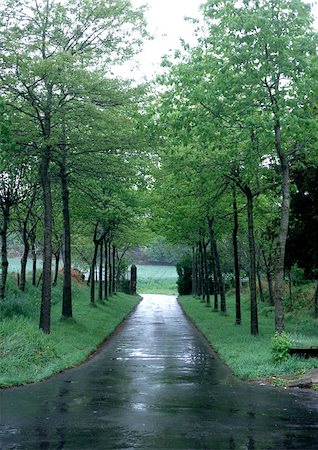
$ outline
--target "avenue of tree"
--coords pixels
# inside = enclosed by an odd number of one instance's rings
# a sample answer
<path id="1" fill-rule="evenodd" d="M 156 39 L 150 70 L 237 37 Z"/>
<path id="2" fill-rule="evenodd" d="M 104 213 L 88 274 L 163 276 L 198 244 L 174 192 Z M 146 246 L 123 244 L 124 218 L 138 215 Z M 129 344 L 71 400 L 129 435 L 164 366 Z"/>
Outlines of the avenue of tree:
<path id="1" fill-rule="evenodd" d="M 258 335 L 257 282 L 262 295 L 262 273 L 266 274 L 270 304 L 275 306 L 275 328 L 280 334 L 284 329 L 284 281 L 289 267 L 298 261 L 296 235 L 289 237 L 289 266 L 286 263 L 286 246 L 289 228 L 291 195 L 300 204 L 304 199 L 309 207 L 307 215 L 307 255 L 302 257 L 302 267 L 306 267 L 308 278 L 317 277 L 317 209 L 314 205 L 317 198 L 318 160 L 317 132 L 318 68 L 317 50 L 318 42 L 309 6 L 300 0 L 266 0 L 260 1 L 210 0 L 203 5 L 204 21 L 197 30 L 198 45 L 191 47 L 187 45 L 173 56 L 165 59 L 166 75 L 161 77 L 161 94 L 153 99 L 154 110 L 151 122 L 153 133 L 161 138 L 161 159 L 156 190 L 159 219 L 162 223 L 161 228 L 171 240 L 186 242 L 193 247 L 192 278 L 192 291 L 201 295 L 210 304 L 210 293 L 214 292 L 214 308 L 226 313 L 225 282 L 218 246 L 223 242 L 232 240 L 233 268 L 236 290 L 236 323 L 240 325 L 240 280 L 243 254 L 246 247 L 248 264 L 245 268 L 249 278 L 250 293 L 251 334 Z M 293 216 L 292 229 L 297 228 L 297 217 Z M 303 222 L 299 214 L 298 232 Z M 316 288 L 315 314 L 318 315 Z M 246 235 L 247 246 L 241 246 Z"/>
<path id="2" fill-rule="evenodd" d="M 142 40 L 146 35 L 143 8 L 133 9 L 129 2 L 122 0 L 103 2 L 96 0 L 66 1 L 6 0 L 0 6 L 0 25 L 1 155 L 0 159 L 1 241 L 2 260 L 0 288 L 0 298 L 5 297 L 8 265 L 7 254 L 7 233 L 14 231 L 20 235 L 24 250 L 21 262 L 20 287 L 24 291 L 27 258 L 30 250 L 33 258 L 33 270 L 32 283 L 36 284 L 36 247 L 40 248 L 43 258 L 40 328 L 46 333 L 50 333 L 51 285 L 56 283 L 59 255 L 63 252 L 63 289 L 62 316 L 72 317 L 71 264 L 71 251 L 77 249 L 80 253 L 93 246 L 93 255 L 91 265 L 91 303 L 95 301 L 94 277 L 98 248 L 100 265 L 105 261 L 105 271 L 109 279 L 104 284 L 104 296 L 116 289 L 115 259 L 120 260 L 119 249 L 123 252 L 127 245 L 135 244 L 137 233 L 137 219 L 140 214 L 138 191 L 143 170 L 143 140 L 138 126 L 139 102 L 143 93 L 141 88 L 132 88 L 129 83 L 115 78 L 112 72 L 114 66 L 122 63 L 139 51 Z M 56 258 L 56 274 L 52 277 L 52 255 Z M 99 291 L 99 300 L 103 298 L 103 292 Z"/>
<path id="3" fill-rule="evenodd" d="M 304 269 L 307 279 L 318 279 L 318 57 L 318 34 L 314 30 L 310 7 L 301 0 L 208 0 L 202 7 L 204 21 L 198 25 L 196 46 L 183 45 L 183 49 L 164 59 L 165 75 L 160 76 L 151 95 L 148 86 L 133 84 L 114 76 L 114 68 L 131 58 L 139 51 L 147 35 L 143 8 L 133 8 L 128 0 L 3 0 L 0 6 L 0 228 L 1 246 L 0 300 L 6 297 L 8 269 L 8 236 L 19 236 L 22 248 L 19 288 L 25 291 L 27 258 L 31 256 L 33 265 L 31 283 L 42 288 L 42 297 L 39 326 L 46 333 L 50 333 L 51 292 L 58 279 L 59 264 L 63 266 L 62 317 L 72 317 L 72 294 L 71 271 L 74 255 L 89 265 L 90 302 L 101 301 L 118 288 L 122 261 L 127 249 L 142 243 L 150 227 L 173 243 L 185 245 L 193 252 L 189 276 L 192 281 L 191 290 L 210 304 L 212 294 L 214 309 L 226 314 L 226 272 L 232 272 L 236 291 L 236 325 L 241 323 L 240 292 L 242 275 L 248 274 L 250 291 L 251 335 L 258 335 L 257 290 L 263 297 L 263 284 L 266 279 L 269 304 L 275 307 L 275 328 L 280 334 L 284 329 L 284 291 L 286 278 L 295 262 Z M 41 275 L 36 271 L 39 252 L 43 261 Z M 225 270 L 225 252 L 230 255 L 230 270 Z M 315 296 L 315 313 L 318 317 L 318 287 Z"/>

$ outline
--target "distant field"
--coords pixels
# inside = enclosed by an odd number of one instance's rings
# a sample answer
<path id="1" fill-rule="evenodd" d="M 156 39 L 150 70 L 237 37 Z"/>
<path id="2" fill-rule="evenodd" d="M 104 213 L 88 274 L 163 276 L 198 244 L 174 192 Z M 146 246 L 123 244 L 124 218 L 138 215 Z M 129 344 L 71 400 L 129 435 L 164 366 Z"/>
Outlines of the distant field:
<path id="1" fill-rule="evenodd" d="M 177 294 L 177 285 L 176 287 L 177 275 L 176 268 L 173 266 L 163 266 L 141 265 L 137 265 L 137 290 L 139 293 L 160 294 Z M 9 272 L 20 272 L 20 258 L 9 258 Z M 32 261 L 29 260 L 27 266 L 27 271 L 32 271 Z M 40 268 L 42 264 L 42 260 L 38 260 L 38 268 Z"/>
<path id="2" fill-rule="evenodd" d="M 177 294 L 177 285 L 176 287 L 177 275 L 176 268 L 173 266 L 157 266 L 141 265 L 137 265 L 137 289 L 138 293 L 161 294 Z"/>

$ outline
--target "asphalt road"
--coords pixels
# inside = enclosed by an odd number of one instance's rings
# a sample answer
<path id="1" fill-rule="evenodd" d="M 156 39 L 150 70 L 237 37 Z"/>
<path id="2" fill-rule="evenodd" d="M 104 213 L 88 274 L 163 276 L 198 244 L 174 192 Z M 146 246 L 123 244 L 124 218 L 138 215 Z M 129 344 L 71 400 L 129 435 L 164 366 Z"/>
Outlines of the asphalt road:
<path id="1" fill-rule="evenodd" d="M 146 449 L 267 449 L 299 449 L 303 450 L 318 449 L 318 395 L 314 393 L 288 391 L 236 381 L 199 334 L 184 316 L 174 296 L 146 295 L 119 333 L 112 338 L 93 359 L 79 367 L 68 371 L 47 381 L 1 392 L 1 449 Z"/>

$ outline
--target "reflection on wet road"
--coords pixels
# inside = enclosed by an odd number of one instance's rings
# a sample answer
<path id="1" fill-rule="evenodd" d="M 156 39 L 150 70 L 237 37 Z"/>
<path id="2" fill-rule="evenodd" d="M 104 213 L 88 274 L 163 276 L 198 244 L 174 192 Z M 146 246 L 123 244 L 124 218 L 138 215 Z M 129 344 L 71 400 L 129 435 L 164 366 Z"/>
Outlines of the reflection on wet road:
<path id="1" fill-rule="evenodd" d="M 114 336 L 96 357 L 80 367 L 41 383 L 2 391 L 1 396 L 1 431 L 2 449 L 145 449 L 279 449 L 318 449 L 318 397 L 315 393 L 289 392 L 246 384 L 233 379 L 226 368 L 210 350 L 204 341 L 183 315 L 174 297 L 146 295 L 121 332 Z"/>

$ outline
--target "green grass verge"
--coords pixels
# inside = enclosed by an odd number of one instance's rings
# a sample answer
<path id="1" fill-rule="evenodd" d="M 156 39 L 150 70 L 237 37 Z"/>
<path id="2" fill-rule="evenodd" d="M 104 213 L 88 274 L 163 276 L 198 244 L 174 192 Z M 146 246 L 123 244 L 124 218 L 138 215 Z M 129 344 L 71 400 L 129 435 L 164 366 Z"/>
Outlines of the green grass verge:
<path id="1" fill-rule="evenodd" d="M 12 315 L 0 321 L 0 354 L 1 358 L 0 367 L 0 386 L 5 387 L 39 381 L 63 370 L 77 365 L 84 361 L 114 330 L 124 319 L 136 305 L 139 300 L 139 296 L 132 296 L 121 293 L 111 296 L 106 304 L 96 304 L 96 308 L 89 306 L 89 291 L 86 285 L 81 286 L 73 285 L 73 319 L 61 320 L 60 287 L 54 288 L 51 329 L 51 335 L 46 335 L 38 329 L 38 314 L 33 313 L 38 311 L 38 307 L 33 309 L 29 306 L 23 313 L 25 315 Z M 35 288 L 29 287 L 26 294 L 17 293 L 16 295 L 25 296 L 22 300 L 27 304 L 33 294 L 33 304 L 37 306 L 39 302 L 38 296 L 39 289 L 36 293 Z M 13 301 L 18 302 L 19 298 L 15 297 Z M 10 301 L 9 297 L 6 301 Z"/>
<path id="2" fill-rule="evenodd" d="M 312 358 L 306 359 L 294 356 L 279 364 L 274 362 L 272 358 L 270 341 L 274 334 L 274 309 L 259 304 L 259 335 L 255 337 L 250 335 L 250 321 L 249 302 L 247 294 L 242 295 L 242 325 L 235 325 L 235 303 L 234 294 L 229 294 L 227 297 L 228 315 L 222 315 L 209 308 L 197 298 L 190 296 L 180 296 L 179 301 L 187 315 L 202 332 L 213 347 L 235 375 L 242 379 L 257 379 L 303 373 L 311 368 L 318 367 L 318 358 Z M 303 344 L 318 345 L 318 321 L 303 311 L 286 314 L 286 331 L 294 346 Z"/>

